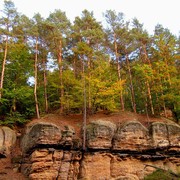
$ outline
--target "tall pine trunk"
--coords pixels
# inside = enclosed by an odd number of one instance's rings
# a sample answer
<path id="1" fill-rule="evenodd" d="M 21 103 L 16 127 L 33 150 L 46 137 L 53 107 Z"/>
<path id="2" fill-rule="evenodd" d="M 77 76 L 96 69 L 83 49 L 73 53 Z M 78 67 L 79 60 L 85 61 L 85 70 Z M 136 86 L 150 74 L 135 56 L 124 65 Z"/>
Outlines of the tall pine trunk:
<path id="1" fill-rule="evenodd" d="M 38 120 L 40 118 L 39 109 L 38 101 L 37 94 L 37 73 L 38 67 L 37 69 L 38 54 L 38 37 L 36 37 L 35 52 L 35 56 L 34 71 L 35 80 L 34 89 L 34 95 L 35 101 L 36 113 Z"/>
<path id="2" fill-rule="evenodd" d="M 46 70 L 46 62 L 44 58 L 43 61 L 43 73 L 44 87 L 44 91 L 45 105 L 45 112 L 48 113 L 48 102 L 47 89 L 47 83 Z"/>
<path id="3" fill-rule="evenodd" d="M 114 34 L 114 47 L 116 59 L 117 66 L 118 80 L 122 81 L 120 80 L 122 80 L 121 75 L 121 71 L 119 61 L 118 50 L 117 49 L 116 34 Z M 120 94 L 120 98 L 121 110 L 124 111 L 125 110 L 124 105 L 123 95 L 123 91 L 121 89 Z"/>
<path id="4" fill-rule="evenodd" d="M 162 99 L 162 103 L 164 114 L 164 115 L 167 119 L 167 117 L 166 105 L 164 99 L 164 98 Z M 161 78 L 160 83 L 161 95 L 164 96 L 163 87 L 162 83 L 163 85 L 162 80 Z"/>
<path id="5" fill-rule="evenodd" d="M 150 85 L 148 80 L 146 80 L 145 83 L 147 87 L 147 91 L 150 105 L 152 115 L 156 114 L 154 112 L 154 108 L 152 99 L 152 95 Z M 151 69 L 152 67 L 149 57 L 148 59 L 148 55 L 146 49 L 146 45 L 144 44 L 142 44 L 144 55 L 145 57 L 143 61 L 144 63 L 148 63 L 150 65 Z"/>
<path id="6" fill-rule="evenodd" d="M 151 109 L 151 112 L 153 116 L 154 114 L 154 108 L 152 100 L 151 89 L 148 81 L 147 79 L 145 83 L 147 87 L 148 96 Z"/>
<path id="7" fill-rule="evenodd" d="M 90 81 L 88 83 L 88 107 L 87 105 L 88 109 L 88 114 L 92 114 L 92 109 L 91 94 L 91 88 Z M 88 69 L 88 75 L 89 81 L 91 78 L 91 59 L 88 55 L 87 57 L 88 65 L 87 63 Z M 89 47 L 90 45 L 90 38 L 87 38 L 87 43 Z"/>
<path id="8" fill-rule="evenodd" d="M 82 68 L 83 80 L 83 148 L 84 152 L 86 149 L 86 131 L 87 117 L 87 109 L 86 94 L 86 86 L 85 71 L 85 66 L 84 62 L 85 63 L 83 59 L 82 62 L 83 63 L 82 66 L 83 70 Z"/>
<path id="9" fill-rule="evenodd" d="M 5 68 L 6 61 L 8 48 L 8 35 L 6 35 L 5 46 L 4 54 L 2 66 L 1 76 L 0 83 L 0 101 L 2 97 L 2 92 L 4 80 Z"/>
<path id="10" fill-rule="evenodd" d="M 136 113 L 136 108 L 135 97 L 134 88 L 133 84 L 132 77 L 131 69 L 129 61 L 128 55 L 126 52 L 126 62 L 128 70 L 129 77 L 130 83 L 131 98 L 131 102 L 133 111 Z"/>
<path id="11" fill-rule="evenodd" d="M 63 62 L 62 57 L 62 40 L 59 40 L 59 44 L 58 55 L 58 60 L 59 72 L 60 86 L 60 114 L 62 114 L 64 109 L 63 100 L 64 94 L 63 79 L 62 80 L 63 73 L 63 69 L 62 60 Z"/>

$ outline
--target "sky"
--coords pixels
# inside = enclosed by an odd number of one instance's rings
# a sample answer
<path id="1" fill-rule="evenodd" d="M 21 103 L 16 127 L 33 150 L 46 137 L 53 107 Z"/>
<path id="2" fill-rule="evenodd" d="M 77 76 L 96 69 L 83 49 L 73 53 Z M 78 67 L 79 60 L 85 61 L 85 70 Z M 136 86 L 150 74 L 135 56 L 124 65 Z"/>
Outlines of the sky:
<path id="1" fill-rule="evenodd" d="M 151 34 L 153 34 L 154 29 L 157 24 L 162 24 L 164 28 L 168 28 L 172 33 L 178 36 L 180 35 L 180 9 L 179 11 L 180 5 L 180 0 L 12 0 L 14 3 L 18 11 L 26 15 L 31 18 L 32 18 L 34 14 L 39 12 L 45 19 L 48 15 L 56 9 L 59 9 L 65 12 L 67 17 L 73 22 L 76 16 L 81 16 L 82 10 L 86 9 L 94 12 L 94 17 L 99 21 L 100 21 L 105 25 L 105 21 L 103 17 L 103 13 L 107 10 L 115 10 L 117 13 L 120 12 L 124 13 L 125 17 L 125 20 L 131 20 L 136 17 L 140 22 L 144 24 L 144 28 Z M 0 0 L 0 9 L 2 9 L 3 0 Z"/>

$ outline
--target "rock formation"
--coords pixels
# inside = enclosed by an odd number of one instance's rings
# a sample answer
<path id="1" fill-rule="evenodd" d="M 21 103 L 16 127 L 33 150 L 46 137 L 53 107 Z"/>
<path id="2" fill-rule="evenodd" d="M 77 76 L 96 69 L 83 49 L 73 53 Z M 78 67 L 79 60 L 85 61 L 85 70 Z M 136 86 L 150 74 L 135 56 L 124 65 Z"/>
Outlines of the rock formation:
<path id="1" fill-rule="evenodd" d="M 35 180 L 44 179 L 51 180 L 55 179 L 64 180 L 103 180 L 120 180 L 124 179 L 131 180 L 138 180 L 143 178 L 154 171 L 154 166 L 160 168 L 168 170 L 169 169 L 175 173 L 180 173 L 180 126 L 172 123 L 155 122 L 148 128 L 144 127 L 140 122 L 134 120 L 132 121 L 128 121 L 122 124 L 118 124 L 100 119 L 101 120 L 91 121 L 87 126 L 86 143 L 87 151 L 82 151 L 82 138 L 76 136 L 76 133 L 74 128 L 70 126 L 59 126 L 52 123 L 48 123 L 38 122 L 31 125 L 28 125 L 21 141 L 22 158 L 20 170 L 24 175 L 24 179 L 30 179 Z M 2 127 L 0 130 L 0 153 L 5 156 L 6 154 L 10 153 L 10 149 L 15 141 L 15 135 L 13 131 L 8 128 Z"/>
<path id="2" fill-rule="evenodd" d="M 96 121 L 92 121 L 87 127 L 87 147 L 90 149 L 110 149 L 112 146 L 112 140 L 116 131 L 116 125 L 111 122 L 107 121 L 100 120 Z"/>
<path id="3" fill-rule="evenodd" d="M 13 130 L 8 127 L 2 126 L 4 127 L 0 127 L 0 157 L 6 157 L 10 154 L 12 146 L 15 144 L 16 140 L 16 134 Z"/>
<path id="4" fill-rule="evenodd" d="M 108 121 L 99 120 L 97 121 L 93 121 L 87 125 L 87 139 L 86 143 L 87 147 L 87 151 L 83 153 L 81 140 L 76 137 L 74 129 L 69 127 L 58 127 L 52 123 L 47 124 L 39 123 L 35 124 L 29 129 L 27 131 L 22 141 L 22 149 L 24 156 L 24 162 L 21 169 L 24 175 L 30 179 L 59 179 L 63 180 L 70 179 L 74 180 L 79 179 L 99 180 L 102 179 L 112 180 L 119 179 L 127 179 L 131 180 L 142 179 L 148 174 L 154 171 L 153 165 L 165 169 L 170 169 L 176 173 L 180 171 L 180 126 L 174 124 L 170 124 L 159 122 L 152 123 L 149 129 L 145 128 L 139 121 L 130 121 L 120 125 L 117 125 Z M 146 166 L 147 164 L 152 166 Z"/>
<path id="5" fill-rule="evenodd" d="M 129 121 L 118 127 L 118 129 L 113 139 L 113 150 L 136 151 L 140 152 L 144 150 L 146 150 L 150 148 L 150 138 L 148 129 L 143 126 L 140 122 L 136 121 Z"/>

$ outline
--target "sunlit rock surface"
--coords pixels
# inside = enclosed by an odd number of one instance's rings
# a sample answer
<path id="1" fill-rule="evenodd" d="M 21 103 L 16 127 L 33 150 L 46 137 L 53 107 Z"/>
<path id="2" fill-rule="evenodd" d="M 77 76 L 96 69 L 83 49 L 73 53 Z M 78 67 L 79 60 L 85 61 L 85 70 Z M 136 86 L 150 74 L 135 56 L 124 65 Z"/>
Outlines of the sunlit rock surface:
<path id="1" fill-rule="evenodd" d="M 82 157 L 82 156 L 81 152 L 75 151 L 68 151 L 48 149 L 38 149 L 40 150 L 35 150 L 30 156 L 25 158 L 26 164 L 25 162 L 22 166 L 22 170 L 25 175 L 31 179 L 56 179 L 57 177 L 60 179 L 77 179 L 79 173 L 80 161 Z"/>
<path id="2" fill-rule="evenodd" d="M 61 139 L 62 135 L 61 131 L 56 125 L 48 123 L 38 123 L 27 129 L 26 133 L 23 138 L 21 145 L 23 153 L 24 153 L 36 147 L 38 148 L 39 146 L 48 145 L 55 145 L 59 143 Z"/>
<path id="3" fill-rule="evenodd" d="M 112 146 L 112 140 L 116 131 L 116 125 L 113 123 L 108 121 L 98 120 L 99 121 L 94 121 L 90 123 L 87 127 L 87 147 L 91 149 L 110 149 Z"/>
<path id="4" fill-rule="evenodd" d="M 159 122 L 155 122 L 154 124 L 153 122 L 150 128 L 150 132 L 152 140 L 151 144 L 153 148 L 158 149 L 163 149 L 169 151 L 171 150 L 178 151 L 180 150 L 180 126 L 176 124 L 171 124 Z"/>
<path id="5" fill-rule="evenodd" d="M 140 151 L 146 150 L 150 148 L 150 140 L 149 133 L 148 129 L 143 126 L 140 122 L 136 121 L 131 121 L 124 123 L 125 124 L 119 126 L 117 131 L 113 139 L 113 150 L 118 150 L 135 151 Z"/>
<path id="6" fill-rule="evenodd" d="M 16 140 L 16 135 L 15 131 L 14 131 L 8 127 L 2 126 L 4 127 L 0 127 L 0 156 L 4 156 L 5 157 L 9 155 L 10 154 L 14 144 L 15 144 Z"/>
<path id="7" fill-rule="evenodd" d="M 90 122 L 87 126 L 86 137 L 86 151 L 82 151 L 82 140 L 77 138 L 74 128 L 70 126 L 60 127 L 50 123 L 37 123 L 27 128 L 26 133 L 22 140 L 21 146 L 23 154 L 23 163 L 21 166 L 21 171 L 28 179 L 58 179 L 65 180 L 70 179 L 74 180 L 78 179 L 82 180 L 87 179 L 92 180 L 108 179 L 106 180 L 125 179 L 134 180 L 142 179 L 147 175 L 151 173 L 155 170 L 154 166 L 164 169 L 170 169 L 176 173 L 180 172 L 180 126 L 176 124 L 170 124 L 159 122 L 152 123 L 148 129 L 139 122 L 137 121 L 128 121 L 122 124 L 116 124 L 109 121 L 104 121 L 102 119 Z"/>

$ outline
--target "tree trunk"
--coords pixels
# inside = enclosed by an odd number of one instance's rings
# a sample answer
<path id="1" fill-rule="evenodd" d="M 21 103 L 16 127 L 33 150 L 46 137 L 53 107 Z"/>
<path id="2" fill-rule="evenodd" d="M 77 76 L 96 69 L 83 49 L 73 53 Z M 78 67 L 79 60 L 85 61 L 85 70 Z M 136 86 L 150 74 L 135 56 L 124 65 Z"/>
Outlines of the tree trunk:
<path id="1" fill-rule="evenodd" d="M 37 92 L 37 68 L 38 54 L 38 39 L 36 36 L 35 54 L 35 57 L 34 70 L 35 79 L 34 90 L 35 105 L 36 107 L 36 113 L 38 120 L 40 118 L 39 109 L 38 103 Z"/>
<path id="2" fill-rule="evenodd" d="M 14 97 L 12 101 L 12 105 L 11 112 L 16 112 L 16 98 Z M 14 91 L 15 93 L 15 89 L 14 87 Z"/>
<path id="3" fill-rule="evenodd" d="M 148 64 L 152 67 L 150 60 L 148 57 L 147 50 L 146 49 L 146 45 L 142 43 L 142 45 L 144 53 L 145 58 L 144 59 L 144 63 L 148 62 Z"/>
<path id="4" fill-rule="evenodd" d="M 154 114 L 154 108 L 152 100 L 151 90 L 150 85 L 148 80 L 146 80 L 145 83 L 147 87 L 148 97 L 150 102 L 151 112 L 153 116 Z M 144 53 L 145 59 L 144 57 L 143 63 L 147 63 L 146 62 L 151 66 L 149 67 L 152 67 L 151 63 L 148 57 L 148 55 L 146 49 L 146 45 L 142 43 L 142 45 Z"/>
<path id="5" fill-rule="evenodd" d="M 130 82 L 131 97 L 131 102 L 133 111 L 136 113 L 136 108 L 135 97 L 134 88 L 132 80 L 132 76 L 131 69 L 129 61 L 128 54 L 126 54 L 126 62 L 128 70 Z"/>
<path id="6" fill-rule="evenodd" d="M 119 59 L 117 47 L 116 36 L 116 34 L 114 34 L 114 47 L 116 59 L 117 65 L 118 79 L 119 80 L 121 81 L 122 80 L 121 76 L 121 72 L 120 68 Z M 120 92 L 120 96 L 121 110 L 124 111 L 125 110 L 124 105 L 123 94 L 122 89 Z"/>
<path id="7" fill-rule="evenodd" d="M 60 114 L 62 114 L 64 109 L 63 100 L 64 95 L 63 80 L 62 79 L 63 73 L 62 58 L 62 42 L 60 39 L 59 43 L 58 56 L 58 60 L 59 72 L 60 86 Z"/>
<path id="8" fill-rule="evenodd" d="M 90 80 L 88 83 L 88 107 L 87 105 L 88 109 L 88 114 L 92 114 L 92 106 L 91 93 L 91 89 Z M 91 59 L 88 55 L 87 58 L 88 65 L 87 63 L 88 67 L 88 78 L 91 79 Z M 90 45 L 90 38 L 87 38 L 87 43 L 89 47 Z"/>
<path id="9" fill-rule="evenodd" d="M 154 114 L 154 109 L 152 101 L 151 91 L 150 86 L 148 81 L 146 79 L 146 83 L 145 81 L 147 88 L 147 89 L 149 100 L 150 105 L 151 109 L 151 112 L 153 116 Z"/>
<path id="10" fill-rule="evenodd" d="M 86 131 L 87 117 L 86 104 L 87 106 L 86 99 L 86 85 L 85 72 L 85 68 L 84 61 L 82 61 L 83 65 L 82 68 L 83 66 L 83 103 L 84 101 L 83 106 L 83 149 L 85 152 L 86 148 Z"/>
<path id="11" fill-rule="evenodd" d="M 5 67 L 7 55 L 8 47 L 8 36 L 6 35 L 5 45 L 4 56 L 2 66 L 1 76 L 0 83 L 0 101 L 2 97 L 2 92 L 4 79 Z"/>
<path id="12" fill-rule="evenodd" d="M 89 81 L 88 84 L 88 114 L 92 114 L 92 108 L 91 95 L 91 86 Z M 91 71 L 91 64 L 89 56 L 88 58 L 88 78 L 91 79 L 91 74 L 90 69 Z"/>
<path id="13" fill-rule="evenodd" d="M 167 116 L 166 105 L 164 99 L 163 97 L 163 103 L 162 101 L 163 105 L 162 103 L 164 114 L 164 115 L 167 119 Z M 161 92 L 162 97 L 164 94 L 163 90 L 162 79 L 160 82 Z"/>
<path id="14" fill-rule="evenodd" d="M 149 118 L 149 115 L 147 107 L 148 105 L 147 104 L 147 100 L 146 98 L 145 106 L 145 110 L 148 123 L 148 126 L 150 122 Z"/>
<path id="15" fill-rule="evenodd" d="M 45 112 L 48 113 L 48 102 L 47 89 L 47 84 L 46 71 L 46 63 L 44 58 L 43 61 L 43 72 L 44 86 L 44 91 L 45 105 Z"/>
<path id="16" fill-rule="evenodd" d="M 77 77 L 76 68 L 76 58 L 73 58 L 73 67 L 74 77 L 76 78 Z"/>

